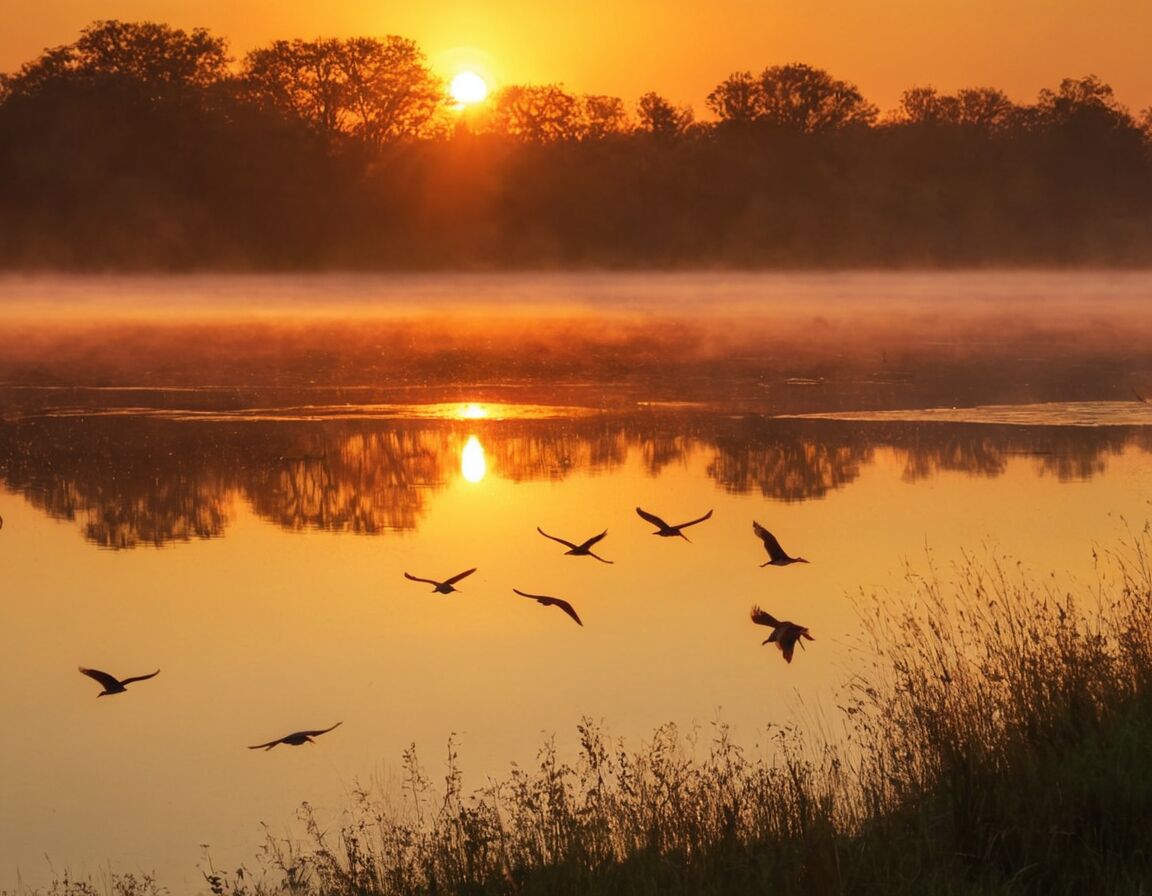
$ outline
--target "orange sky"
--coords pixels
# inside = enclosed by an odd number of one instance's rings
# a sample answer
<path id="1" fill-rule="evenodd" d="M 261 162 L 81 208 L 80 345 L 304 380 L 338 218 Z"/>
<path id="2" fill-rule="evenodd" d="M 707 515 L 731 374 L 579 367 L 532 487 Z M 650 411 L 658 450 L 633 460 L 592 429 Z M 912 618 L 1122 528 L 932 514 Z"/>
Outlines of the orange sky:
<path id="1" fill-rule="evenodd" d="M 281 0 L 5 0 L 5 21 L 0 33 L 0 71 L 11 71 L 49 46 L 70 42 L 93 18 L 156 19 L 181 27 L 203 26 L 227 38 L 235 56 L 275 38 L 396 34 L 415 39 L 445 76 L 464 58 L 501 84 L 559 82 L 575 92 L 613 93 L 630 103 L 651 88 L 704 114 L 705 94 L 730 72 L 795 61 L 816 65 L 855 83 L 884 110 L 893 106 L 904 87 L 929 83 L 945 90 L 978 85 L 1002 87 L 1016 102 L 1032 101 L 1041 87 L 1057 85 L 1061 77 L 1095 73 L 1115 88 L 1118 98 L 1135 112 L 1152 104 L 1152 67 L 1147 64 L 1147 38 L 1152 32 L 1152 4 L 1146 0 L 709 0 L 591 0 L 565 4 L 525 0 L 405 0 L 310 0 L 286 3 Z"/>

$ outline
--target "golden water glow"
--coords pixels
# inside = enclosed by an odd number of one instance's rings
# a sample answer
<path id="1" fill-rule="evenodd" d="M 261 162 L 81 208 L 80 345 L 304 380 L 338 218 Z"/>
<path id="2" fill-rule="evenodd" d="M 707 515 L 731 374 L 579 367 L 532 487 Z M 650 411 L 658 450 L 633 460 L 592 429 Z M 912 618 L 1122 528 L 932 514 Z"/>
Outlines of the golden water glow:
<path id="1" fill-rule="evenodd" d="M 29 686 L 0 689 L 0 717 L 23 721 L 26 736 L 0 741 L 0 768 L 19 785 L 0 812 L 1 890 L 15 888 L 14 870 L 46 891 L 52 875 L 38 857 L 66 855 L 74 868 L 155 867 L 169 880 L 199 862 L 206 831 L 231 844 L 237 860 L 259 848 L 257 818 L 292 819 L 303 794 L 336 809 L 347 799 L 348 781 L 394 767 L 411 744 L 433 757 L 455 730 L 471 775 L 503 775 L 511 760 L 532 760 L 543 732 L 554 732 L 561 751 L 576 748 L 575 721 L 589 709 L 632 745 L 669 720 L 686 728 L 722 716 L 744 743 L 758 743 L 765 725 L 789 723 L 799 694 L 804 712 L 836 691 L 861 661 L 856 594 L 902 594 L 906 561 L 920 569 L 926 548 L 948 576 L 959 553 L 988 543 L 1039 573 L 1070 571 L 1082 581 L 1096 581 L 1091 547 L 1124 535 L 1119 518 L 1144 519 L 1152 492 L 1152 456 L 1142 435 L 1110 435 L 1104 427 L 966 432 L 947 424 L 915 431 L 774 423 L 759 436 L 739 420 L 721 426 L 724 438 L 689 436 L 678 413 L 656 420 L 650 407 L 614 428 L 598 418 L 556 425 L 488 424 L 472 449 L 458 419 L 237 427 L 240 438 L 194 462 L 219 429 L 188 422 L 164 426 L 164 451 L 152 448 L 157 422 L 33 425 L 0 442 L 0 506 L 6 585 L 32 599 L 7 605 L 0 643 L 9 674 Z M 787 667 L 747 617 L 753 601 L 810 627 L 817 641 Z M 688 541 L 656 538 L 633 510 L 637 504 L 676 519 L 715 509 Z M 750 531 L 753 518 L 767 524 L 811 566 L 763 570 L 764 549 Z M 122 674 L 163 671 L 123 695 L 97 700 L 78 663 Z M 284 731 L 345 722 L 313 747 L 253 754 L 244 748 Z M 535 530 L 581 539 L 609 528 L 602 550 L 615 565 L 569 556 Z M 442 576 L 475 566 L 456 598 L 443 598 L 403 580 L 403 573 Z M 586 627 L 513 595 L 513 587 L 570 598 Z M 494 475 L 477 488 L 464 475 L 463 453 L 491 456 Z M 113 544 L 129 528 L 136 549 L 96 550 Z M 484 406 L 503 420 L 519 420 L 492 402 Z M 318 581 L 343 598 L 325 602 Z"/>
<path id="2" fill-rule="evenodd" d="M 470 435 L 462 451 L 461 458 L 461 473 L 464 479 L 469 482 L 476 483 L 480 482 L 486 474 L 487 466 L 486 458 L 483 446 L 475 435 Z"/>
<path id="3" fill-rule="evenodd" d="M 459 106 L 463 107 L 481 102 L 486 99 L 489 93 L 489 88 L 485 80 L 478 74 L 470 70 L 459 72 L 452 80 L 449 87 L 449 93 Z"/>

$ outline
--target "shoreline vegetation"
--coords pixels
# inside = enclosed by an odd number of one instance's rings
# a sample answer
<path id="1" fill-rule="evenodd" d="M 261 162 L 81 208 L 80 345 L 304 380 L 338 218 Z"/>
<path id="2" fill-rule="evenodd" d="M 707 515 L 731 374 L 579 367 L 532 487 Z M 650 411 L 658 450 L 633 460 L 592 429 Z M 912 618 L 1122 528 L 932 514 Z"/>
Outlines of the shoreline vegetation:
<path id="1" fill-rule="evenodd" d="M 746 751 L 718 721 L 707 739 L 666 725 L 638 750 L 625 749 L 588 718 L 578 724 L 579 750 L 572 762 L 562 759 L 553 739 L 542 747 L 536 769 L 514 767 L 505 779 L 466 793 L 452 742 L 443 784 L 434 784 L 411 748 L 404 754 L 404 778 L 397 799 L 360 790 L 338 824 L 323 823 L 306 803 L 300 812 L 306 836 L 294 842 L 271 836 L 253 866 L 221 871 L 207 862 L 204 888 L 217 896 L 392 894 L 762 893 L 927 894 L 1147 892 L 1152 876 L 1152 766 L 1146 761 L 1152 717 L 1152 535 L 1147 525 L 1112 552 L 1097 553 L 1097 582 L 1070 591 L 1003 558 L 966 558 L 946 575 L 928 561 L 925 573 L 907 572 L 907 592 L 895 605 L 860 595 L 861 649 L 872 658 L 838 697 L 845 733 L 832 745 L 794 728 L 769 728 L 770 747 Z M 111 875 L 103 886 L 64 878 L 43 892 L 53 896 L 130 895 L 166 892 L 153 878 Z"/>
<path id="2" fill-rule="evenodd" d="M 483 103 L 459 110 L 415 43 L 401 37 L 277 41 L 233 59 L 225 39 L 202 29 L 186 31 L 151 22 L 96 21 L 71 43 L 50 49 L 0 79 L 0 267 L 14 271 L 403 270 L 946 268 L 1032 266 L 1146 266 L 1152 263 L 1152 109 L 1131 112 L 1095 74 L 1066 78 L 1028 103 L 1016 103 L 995 87 L 976 86 L 945 93 L 925 84 L 906 89 L 896 108 L 882 112 L 850 82 L 798 61 L 731 73 L 710 92 L 701 116 L 652 90 L 634 101 L 573 92 L 558 84 L 504 86 Z"/>

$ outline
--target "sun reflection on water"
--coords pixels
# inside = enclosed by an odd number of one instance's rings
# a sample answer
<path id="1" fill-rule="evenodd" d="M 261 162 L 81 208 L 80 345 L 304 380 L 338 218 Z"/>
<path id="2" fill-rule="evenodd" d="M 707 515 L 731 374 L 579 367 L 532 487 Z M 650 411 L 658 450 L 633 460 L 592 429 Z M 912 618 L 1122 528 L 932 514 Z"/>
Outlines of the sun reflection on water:
<path id="1" fill-rule="evenodd" d="M 483 446 L 475 435 L 470 435 L 461 453 L 461 474 L 466 481 L 473 483 L 479 483 L 486 474 L 487 465 Z"/>
<path id="2" fill-rule="evenodd" d="M 470 403 L 459 409 L 457 416 L 461 419 L 486 419 L 489 415 L 488 410 L 482 405 L 474 403 Z"/>

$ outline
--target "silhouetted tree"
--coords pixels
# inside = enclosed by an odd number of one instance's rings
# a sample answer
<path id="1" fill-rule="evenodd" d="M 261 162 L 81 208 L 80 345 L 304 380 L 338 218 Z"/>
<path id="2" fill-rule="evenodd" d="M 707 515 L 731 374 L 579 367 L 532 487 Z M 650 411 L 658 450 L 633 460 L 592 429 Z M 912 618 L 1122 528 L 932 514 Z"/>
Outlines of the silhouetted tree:
<path id="1" fill-rule="evenodd" d="M 708 107 L 722 122 L 747 123 L 759 118 L 764 114 L 764 99 L 762 86 L 749 71 L 733 73 L 709 93 L 705 101 Z"/>
<path id="2" fill-rule="evenodd" d="M 558 85 L 514 85 L 503 88 L 490 100 L 490 108 L 485 120 L 486 130 L 527 142 L 546 143 L 578 139 L 583 132 L 581 100 Z"/>
<path id="3" fill-rule="evenodd" d="M 72 44 L 47 50 L 37 59 L 23 66 L 18 73 L 6 79 L 8 91 L 14 94 L 29 94 L 67 84 L 103 85 L 107 89 L 114 82 L 155 91 L 159 88 L 204 88 L 222 79 L 227 73 L 228 55 L 225 41 L 200 28 L 187 32 L 160 23 L 106 20 L 95 22 L 83 30 L 79 39 Z"/>
<path id="4" fill-rule="evenodd" d="M 896 110 L 892 117 L 896 122 L 923 125 L 930 125 L 950 123 L 956 118 L 955 98 L 940 95 L 936 88 L 929 86 L 918 86 L 907 89 L 902 93 Z"/>
<path id="5" fill-rule="evenodd" d="M 990 130 L 1003 129 L 1016 123 L 1020 110 L 1007 96 L 1003 91 L 988 87 L 963 88 L 956 93 L 957 111 L 957 123 Z"/>
<path id="6" fill-rule="evenodd" d="M 267 47 L 251 51 L 246 58 L 242 76 L 245 87 L 256 101 L 271 109 L 280 111 L 306 122 L 322 134 L 331 137 L 344 130 L 344 121 L 347 115 L 345 95 L 346 89 L 337 62 L 339 42 L 335 40 L 286 41 L 280 40 Z"/>
<path id="7" fill-rule="evenodd" d="M 1137 121 L 1137 125 L 1142 132 L 1146 141 L 1152 144 L 1152 105 L 1141 111 Z M 2 85 L 0 85 L 0 97 L 2 97 Z"/>
<path id="8" fill-rule="evenodd" d="M 814 132 L 839 129 L 855 125 L 866 126 L 873 123 L 877 115 L 877 108 L 866 101 L 853 83 L 835 79 L 825 71 L 798 63 L 766 68 L 757 79 L 748 72 L 737 72 L 727 78 L 707 96 L 708 106 L 722 122 L 740 124 L 757 122 L 796 132 Z"/>
<path id="9" fill-rule="evenodd" d="M 628 130 L 628 116 L 622 100 L 616 97 L 601 95 L 584 95 L 581 99 L 583 117 L 582 136 L 586 139 L 600 139 L 624 133 Z"/>
<path id="10" fill-rule="evenodd" d="M 1097 77 L 1067 79 L 1029 106 L 1016 106 L 998 89 L 977 86 L 943 94 L 928 86 L 909 89 L 883 128 L 871 127 L 877 113 L 853 85 L 798 63 L 730 75 L 708 95 L 717 123 L 692 124 L 691 112 L 652 92 L 641 97 L 632 120 L 617 97 L 573 94 L 556 85 L 509 87 L 468 111 L 454 130 L 442 84 L 430 73 L 417 46 L 404 38 L 282 41 L 253 51 L 231 75 L 225 42 L 200 29 L 187 32 L 154 23 L 95 22 L 72 44 L 50 49 L 0 81 L 0 265 L 46 267 L 359 267 L 494 265 L 797 265 L 1037 263 L 1148 263 L 1152 258 L 1152 110 L 1137 123 Z"/>
<path id="11" fill-rule="evenodd" d="M 955 95 L 940 94 L 934 87 L 915 87 L 905 91 L 901 96 L 898 108 L 893 118 L 896 122 L 917 125 L 940 125 L 967 126 L 984 130 L 997 130 L 1007 128 L 1016 122 L 1019 110 L 1003 92 L 993 88 L 981 87 L 960 89 Z"/>
<path id="12" fill-rule="evenodd" d="M 655 92 L 649 92 L 641 96 L 637 104 L 638 130 L 643 132 L 666 137 L 680 136 L 687 132 L 693 122 L 693 114 L 691 109 L 685 106 L 676 106 Z"/>
<path id="13" fill-rule="evenodd" d="M 1048 124 L 1098 128 L 1124 128 L 1133 126 L 1131 117 L 1125 108 L 1116 100 L 1111 86 L 1103 82 L 1095 74 L 1079 78 L 1064 78 L 1057 90 L 1043 89 L 1039 95 L 1037 107 L 1043 121 Z"/>
<path id="14" fill-rule="evenodd" d="M 835 79 L 827 72 L 804 64 L 795 63 L 765 69 L 760 78 L 763 106 L 759 119 L 785 129 L 808 132 L 838 129 L 855 125 L 871 125 L 877 117 L 877 108 L 863 98 L 856 86 L 848 82 Z"/>
<path id="15" fill-rule="evenodd" d="M 248 53 L 242 77 L 248 92 L 258 103 L 304 121 L 329 139 L 340 135 L 356 137 L 376 147 L 390 140 L 420 136 L 449 102 L 442 82 L 430 72 L 415 42 L 391 35 L 383 40 L 370 38 L 279 41 Z"/>

